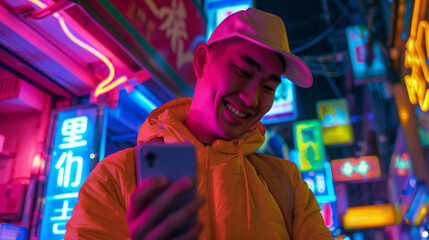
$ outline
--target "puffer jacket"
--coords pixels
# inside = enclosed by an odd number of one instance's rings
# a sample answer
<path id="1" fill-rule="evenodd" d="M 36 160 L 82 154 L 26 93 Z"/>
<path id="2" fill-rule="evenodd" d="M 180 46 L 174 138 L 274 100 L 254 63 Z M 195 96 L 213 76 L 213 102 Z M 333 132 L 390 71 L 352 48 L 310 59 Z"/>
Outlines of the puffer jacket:
<path id="1" fill-rule="evenodd" d="M 280 239 L 289 239 L 290 234 L 295 240 L 306 239 L 333 239 L 329 231 L 324 224 L 317 201 L 311 191 L 303 180 L 295 164 L 289 161 L 261 154 L 254 154 L 263 143 L 265 128 L 260 122 L 239 138 L 228 141 L 224 140 L 217 140 L 211 146 L 206 146 L 197 140 L 183 124 L 188 112 L 192 98 L 180 98 L 164 104 L 151 113 L 141 128 L 138 138 L 138 144 L 159 140 L 169 143 L 191 143 L 196 147 L 197 155 L 197 192 L 207 200 L 199 211 L 198 217 L 204 226 L 199 239 L 267 239 L 271 240 Z M 125 218 L 125 213 L 128 207 L 130 195 L 136 187 L 136 181 L 134 155 L 134 149 L 126 149 L 111 155 L 107 157 L 96 166 L 80 189 L 78 202 L 73 211 L 71 219 L 67 222 L 65 239 L 129 239 L 129 234 Z M 264 182 L 248 159 L 249 157 L 260 158 L 264 161 L 277 161 L 282 167 L 288 176 L 293 188 L 295 205 L 293 213 L 293 233 L 288 233 L 281 210 Z"/>

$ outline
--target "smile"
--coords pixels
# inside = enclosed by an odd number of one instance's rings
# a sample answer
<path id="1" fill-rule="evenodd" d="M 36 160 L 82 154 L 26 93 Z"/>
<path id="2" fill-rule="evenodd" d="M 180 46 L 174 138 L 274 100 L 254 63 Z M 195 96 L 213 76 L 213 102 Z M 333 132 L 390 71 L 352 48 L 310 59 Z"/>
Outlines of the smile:
<path id="1" fill-rule="evenodd" d="M 228 110 L 236 116 L 240 118 L 246 118 L 251 116 L 251 114 L 241 112 L 233 106 L 227 102 L 225 100 L 224 104 Z"/>

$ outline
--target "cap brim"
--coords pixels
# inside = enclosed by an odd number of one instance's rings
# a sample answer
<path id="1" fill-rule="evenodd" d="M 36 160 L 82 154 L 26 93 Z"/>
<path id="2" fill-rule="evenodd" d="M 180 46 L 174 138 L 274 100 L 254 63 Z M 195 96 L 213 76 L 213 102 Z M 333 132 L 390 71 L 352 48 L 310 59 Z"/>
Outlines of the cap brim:
<path id="1" fill-rule="evenodd" d="M 283 55 L 286 63 L 286 67 L 285 71 L 282 75 L 295 84 L 301 87 L 306 88 L 311 87 L 313 80 L 312 74 L 307 64 L 302 60 L 298 57 L 292 54 L 272 47 L 268 45 L 254 39 L 238 33 L 234 36 L 239 37 L 261 46 L 268 49 L 279 53 Z"/>

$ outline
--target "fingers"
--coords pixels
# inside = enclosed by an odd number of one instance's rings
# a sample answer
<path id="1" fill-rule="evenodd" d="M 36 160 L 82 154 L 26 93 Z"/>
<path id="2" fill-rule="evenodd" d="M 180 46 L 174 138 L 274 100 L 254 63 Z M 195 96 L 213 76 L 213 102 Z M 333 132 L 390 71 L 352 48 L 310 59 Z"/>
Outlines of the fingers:
<path id="1" fill-rule="evenodd" d="M 204 199 L 198 196 L 184 207 L 176 211 L 170 215 L 165 219 L 156 227 L 148 234 L 148 239 L 166 239 L 172 234 L 178 230 L 187 223 L 204 203 Z M 202 229 L 202 225 L 196 222 L 187 232 L 177 238 L 180 239 L 196 239 L 199 233 Z"/>
<path id="2" fill-rule="evenodd" d="M 137 212 L 137 216 L 134 212 L 132 215 L 136 216 L 133 220 L 129 227 L 132 234 L 133 239 L 140 239 L 141 236 L 146 236 L 146 234 L 153 230 L 155 226 L 159 221 L 165 214 L 168 208 L 171 207 L 174 202 L 192 188 L 193 184 L 192 179 L 188 177 L 184 177 L 178 181 L 173 183 L 166 189 L 156 197 L 150 200 L 150 202 L 142 201 L 146 203 L 144 207 L 140 207 L 141 210 Z"/>
<path id="3" fill-rule="evenodd" d="M 165 177 L 156 177 L 152 178 L 149 178 L 142 181 L 136 188 L 133 193 L 130 197 L 130 204 L 129 209 L 126 216 L 127 220 L 131 220 L 135 219 L 150 201 L 153 197 L 157 195 L 158 192 L 164 189 L 168 186 L 168 179 Z"/>
<path id="4" fill-rule="evenodd" d="M 198 239 L 199 234 L 202 230 L 203 229 L 203 225 L 199 222 L 197 223 L 185 233 L 182 235 L 178 237 L 173 239 L 174 240 L 187 240 L 191 239 L 194 240 Z"/>

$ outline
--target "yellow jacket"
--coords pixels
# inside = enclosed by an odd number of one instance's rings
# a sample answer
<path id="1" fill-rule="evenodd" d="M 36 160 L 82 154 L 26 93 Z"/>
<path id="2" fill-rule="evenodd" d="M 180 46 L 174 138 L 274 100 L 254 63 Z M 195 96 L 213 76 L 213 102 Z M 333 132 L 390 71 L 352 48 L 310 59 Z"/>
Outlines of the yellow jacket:
<path id="1" fill-rule="evenodd" d="M 190 106 L 191 98 L 181 98 L 165 104 L 153 111 L 142 126 L 138 138 L 138 145 L 156 139 L 162 139 L 165 143 L 190 142 L 197 148 L 197 192 L 207 200 L 198 213 L 199 221 L 203 222 L 204 228 L 200 235 L 200 239 L 267 239 L 271 240 L 280 239 L 289 239 L 283 216 L 280 209 L 264 181 L 258 174 L 252 164 L 248 161 L 248 157 L 261 158 L 265 161 L 277 161 L 286 173 L 294 189 L 295 204 L 293 222 L 293 233 L 290 234 L 294 240 L 309 239 L 333 239 L 329 231 L 324 224 L 317 201 L 311 191 L 303 180 L 295 164 L 289 161 L 261 154 L 255 154 L 256 150 L 263 144 L 265 128 L 260 122 L 240 138 L 228 141 L 222 140 L 217 140 L 210 146 L 205 146 L 195 138 L 183 124 Z M 67 223 L 66 239 L 128 239 L 129 235 L 125 219 L 125 213 L 128 206 L 130 195 L 136 186 L 134 155 L 134 149 L 127 149 L 106 157 L 91 173 L 79 191 L 79 200 L 73 211 L 72 217 Z"/>

